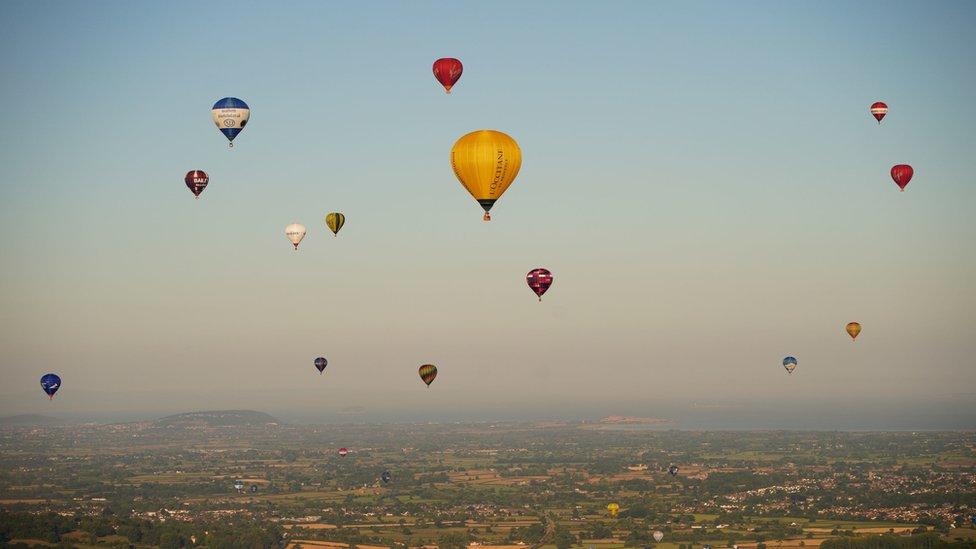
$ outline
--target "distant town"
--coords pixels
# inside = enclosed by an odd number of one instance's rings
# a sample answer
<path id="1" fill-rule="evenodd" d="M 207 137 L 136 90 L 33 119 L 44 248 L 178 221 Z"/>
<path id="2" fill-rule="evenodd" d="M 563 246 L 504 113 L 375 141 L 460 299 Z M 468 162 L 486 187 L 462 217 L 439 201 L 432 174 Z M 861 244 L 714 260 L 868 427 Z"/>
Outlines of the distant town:
<path id="1" fill-rule="evenodd" d="M 534 547 L 612 549 L 624 547 L 656 547 L 660 549 L 805 547 L 862 540 L 904 540 L 974 547 L 976 503 L 976 434 L 968 432 L 872 433 L 806 432 L 695 432 L 667 430 L 667 425 L 650 418 L 611 417 L 592 422 L 292 426 L 259 411 L 218 411 L 183 414 L 153 421 L 118 424 L 65 424 L 41 417 L 5 419 L 0 429 L 0 540 L 8 546 L 133 547 L 363 547 Z M 592 428 L 616 424 L 643 427 L 621 430 Z"/>

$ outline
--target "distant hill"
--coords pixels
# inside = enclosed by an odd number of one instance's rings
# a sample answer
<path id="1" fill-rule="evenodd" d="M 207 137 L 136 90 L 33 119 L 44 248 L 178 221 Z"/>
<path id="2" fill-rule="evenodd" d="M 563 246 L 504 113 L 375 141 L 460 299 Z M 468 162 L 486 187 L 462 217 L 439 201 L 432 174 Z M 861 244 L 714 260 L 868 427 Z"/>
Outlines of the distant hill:
<path id="1" fill-rule="evenodd" d="M 669 419 L 644 417 L 622 416 L 609 416 L 601 419 L 599 423 L 608 424 L 619 424 L 642 425 L 664 425 L 672 423 L 674 422 Z"/>
<path id="2" fill-rule="evenodd" d="M 280 420 L 266 413 L 249 410 L 216 410 L 185 413 L 163 417 L 155 421 L 154 425 L 160 427 L 192 427 L 196 426 L 205 427 L 234 426 L 262 426 L 270 424 L 282 424 Z"/>
<path id="3" fill-rule="evenodd" d="M 0 417 L 0 425 L 5 426 L 20 426 L 49 425 L 63 424 L 67 421 L 58 418 L 36 414 L 23 414 L 11 416 Z"/>

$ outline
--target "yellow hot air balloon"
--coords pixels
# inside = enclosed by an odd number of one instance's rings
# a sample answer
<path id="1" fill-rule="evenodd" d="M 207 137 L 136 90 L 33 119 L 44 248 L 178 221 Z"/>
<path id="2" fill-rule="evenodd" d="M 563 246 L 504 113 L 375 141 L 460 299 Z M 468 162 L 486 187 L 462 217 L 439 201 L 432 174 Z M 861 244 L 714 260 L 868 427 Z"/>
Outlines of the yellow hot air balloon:
<path id="1" fill-rule="evenodd" d="M 609 512 L 611 517 L 614 518 L 617 516 L 619 509 L 619 505 L 616 503 L 611 503 L 607 505 L 607 508 Z"/>
<path id="2" fill-rule="evenodd" d="M 852 340 L 856 340 L 857 337 L 861 331 L 861 325 L 857 322 L 851 322 L 847 324 L 846 329 L 847 333 L 851 336 Z"/>
<path id="3" fill-rule="evenodd" d="M 478 130 L 462 136 L 454 145 L 451 152 L 451 162 L 455 175 L 461 183 L 485 210 L 484 221 L 490 221 L 491 217 L 489 211 L 495 203 L 513 182 L 519 171 L 521 164 L 521 151 L 516 141 L 504 133 L 492 130 Z"/>
<path id="4" fill-rule="evenodd" d="M 345 223 L 345 217 L 342 213 L 336 212 L 331 212 L 326 215 L 325 221 L 327 226 L 334 234 L 336 236 L 339 231 Z"/>

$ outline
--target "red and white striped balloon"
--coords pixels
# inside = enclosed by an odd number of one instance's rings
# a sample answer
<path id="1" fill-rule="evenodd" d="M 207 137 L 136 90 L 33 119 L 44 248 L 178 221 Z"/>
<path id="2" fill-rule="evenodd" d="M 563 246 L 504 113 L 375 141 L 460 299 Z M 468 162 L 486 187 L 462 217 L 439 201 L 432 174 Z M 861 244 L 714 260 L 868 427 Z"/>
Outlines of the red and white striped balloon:
<path id="1" fill-rule="evenodd" d="M 883 102 L 876 102 L 871 105 L 870 110 L 871 114 L 875 117 L 879 124 L 886 115 L 888 111 L 888 106 Z"/>

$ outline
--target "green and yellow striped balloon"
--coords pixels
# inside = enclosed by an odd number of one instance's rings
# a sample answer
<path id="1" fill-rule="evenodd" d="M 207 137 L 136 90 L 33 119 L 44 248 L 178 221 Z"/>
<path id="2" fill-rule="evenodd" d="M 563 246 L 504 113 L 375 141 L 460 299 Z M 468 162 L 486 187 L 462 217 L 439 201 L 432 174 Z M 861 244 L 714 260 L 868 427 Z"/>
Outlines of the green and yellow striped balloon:
<path id="1" fill-rule="evenodd" d="M 426 384 L 429 388 L 430 384 L 433 382 L 437 375 L 437 369 L 435 365 L 429 364 L 423 364 L 419 369 L 419 374 L 421 378 Z"/>
<path id="2" fill-rule="evenodd" d="M 335 237 L 339 231 L 345 223 L 345 217 L 342 213 L 336 212 L 331 212 L 326 215 L 325 220 L 327 226 L 334 233 Z"/>

